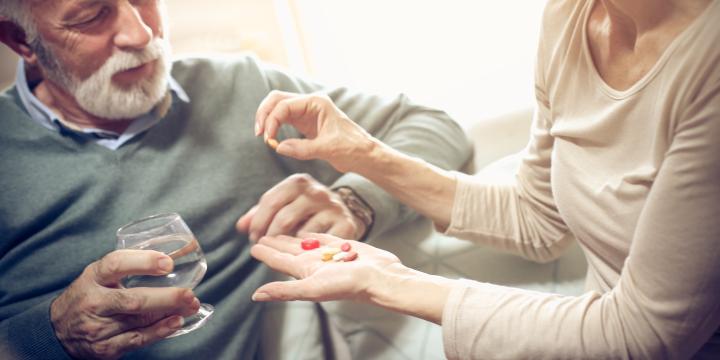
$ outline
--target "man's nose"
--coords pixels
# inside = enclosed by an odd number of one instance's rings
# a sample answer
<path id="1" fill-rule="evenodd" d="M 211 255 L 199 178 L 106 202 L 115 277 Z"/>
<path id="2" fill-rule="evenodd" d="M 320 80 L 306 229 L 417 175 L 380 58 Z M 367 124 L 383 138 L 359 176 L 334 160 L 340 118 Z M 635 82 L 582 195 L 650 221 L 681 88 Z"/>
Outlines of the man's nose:
<path id="1" fill-rule="evenodd" d="M 144 49 L 150 43 L 154 36 L 152 28 L 147 24 L 136 7 L 127 2 L 120 2 L 124 4 L 118 8 L 119 16 L 117 24 L 118 28 L 114 40 L 116 46 L 121 49 L 128 49 L 135 50 Z"/>

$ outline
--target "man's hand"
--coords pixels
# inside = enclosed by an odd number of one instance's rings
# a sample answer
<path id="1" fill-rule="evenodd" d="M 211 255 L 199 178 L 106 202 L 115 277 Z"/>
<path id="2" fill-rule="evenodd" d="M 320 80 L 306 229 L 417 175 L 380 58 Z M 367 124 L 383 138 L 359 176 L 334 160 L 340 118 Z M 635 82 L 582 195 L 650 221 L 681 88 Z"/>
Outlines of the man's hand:
<path id="1" fill-rule="evenodd" d="M 182 318 L 197 313 L 200 304 L 190 289 L 178 288 L 137 288 L 125 289 L 120 287 L 119 283 L 122 278 L 129 275 L 161 275 L 169 273 L 173 266 L 172 258 L 162 253 L 148 250 L 116 250 L 86 267 L 83 272 L 51 305 L 51 319 L 57 337 L 70 356 L 77 358 L 92 358 L 113 359 L 121 357 L 124 353 L 160 340 L 171 334 L 182 326 Z"/>
<path id="2" fill-rule="evenodd" d="M 259 202 L 238 220 L 236 227 L 239 232 L 248 233 L 251 241 L 255 242 L 263 236 L 288 235 L 301 235 L 307 233 L 327 233 L 350 239 L 359 239 L 366 232 L 366 224 L 360 219 L 355 216 L 342 200 L 340 196 L 307 174 L 295 174 L 284 180 L 266 192 L 261 198 Z"/>

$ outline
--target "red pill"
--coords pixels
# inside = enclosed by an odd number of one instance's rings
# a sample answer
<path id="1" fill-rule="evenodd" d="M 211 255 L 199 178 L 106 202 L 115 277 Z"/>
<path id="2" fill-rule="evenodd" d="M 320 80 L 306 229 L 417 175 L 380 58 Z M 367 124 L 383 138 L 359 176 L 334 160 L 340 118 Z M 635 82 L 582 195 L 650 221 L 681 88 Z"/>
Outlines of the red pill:
<path id="1" fill-rule="evenodd" d="M 320 243 L 319 240 L 315 239 L 305 239 L 301 242 L 301 246 L 303 250 L 311 250 L 316 249 L 320 247 Z"/>
<path id="2" fill-rule="evenodd" d="M 341 250 L 344 252 L 349 252 L 351 249 L 351 244 L 346 242 L 341 245 Z"/>
<path id="3" fill-rule="evenodd" d="M 343 261 L 347 262 L 355 260 L 358 256 L 358 253 L 355 251 L 349 251 L 345 257 L 344 256 Z"/>

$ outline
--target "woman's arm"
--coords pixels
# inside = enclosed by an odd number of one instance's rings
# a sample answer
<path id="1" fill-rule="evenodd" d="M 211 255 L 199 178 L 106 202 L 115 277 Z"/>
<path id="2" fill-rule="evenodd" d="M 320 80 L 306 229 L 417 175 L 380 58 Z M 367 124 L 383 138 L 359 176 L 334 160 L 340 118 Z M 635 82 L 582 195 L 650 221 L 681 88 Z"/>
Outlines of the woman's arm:
<path id="1" fill-rule="evenodd" d="M 404 203 L 439 224 L 448 224 L 454 199 L 455 181 L 451 173 L 428 163 L 419 158 L 407 155 L 373 137 L 338 108 L 328 96 L 315 94 L 308 95 L 275 92 L 264 100 L 258 110 L 256 120 L 256 134 L 264 134 L 266 140 L 275 138 L 281 124 L 291 124 L 307 138 L 303 139 L 287 139 L 279 143 L 276 150 L 279 154 L 299 159 L 321 159 L 328 162 L 339 171 L 356 173 L 370 180 Z M 464 143 L 467 139 L 459 137 L 458 142 Z M 427 143 L 426 147 L 431 149 L 435 144 Z M 396 126 L 402 129 L 403 123 Z"/>
<path id="2" fill-rule="evenodd" d="M 399 200 L 429 218 L 438 225 L 444 227 L 448 225 L 450 221 L 455 195 L 456 181 L 452 173 L 429 164 L 421 159 L 405 155 L 378 141 L 372 141 L 366 156 L 361 156 L 354 162 L 353 171 L 369 179 L 390 193 Z"/>

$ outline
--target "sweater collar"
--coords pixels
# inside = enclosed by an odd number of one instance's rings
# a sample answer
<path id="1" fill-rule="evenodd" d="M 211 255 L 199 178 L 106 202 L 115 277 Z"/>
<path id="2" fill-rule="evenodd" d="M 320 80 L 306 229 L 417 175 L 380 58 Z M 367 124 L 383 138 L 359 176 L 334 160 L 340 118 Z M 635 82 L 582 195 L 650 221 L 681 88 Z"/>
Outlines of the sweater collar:
<path id="1" fill-rule="evenodd" d="M 20 59 L 18 63 L 15 85 L 22 104 L 32 120 L 50 130 L 57 131 L 63 135 L 71 135 L 83 137 L 109 149 L 115 150 L 128 141 L 158 123 L 162 118 L 152 111 L 133 120 L 126 130 L 121 134 L 110 131 L 95 128 L 75 129 L 64 124 L 57 115 L 38 99 L 33 93 L 27 78 L 24 61 Z M 172 76 L 168 75 L 168 85 L 171 95 L 184 103 L 190 103 L 190 98 L 178 82 Z"/>

